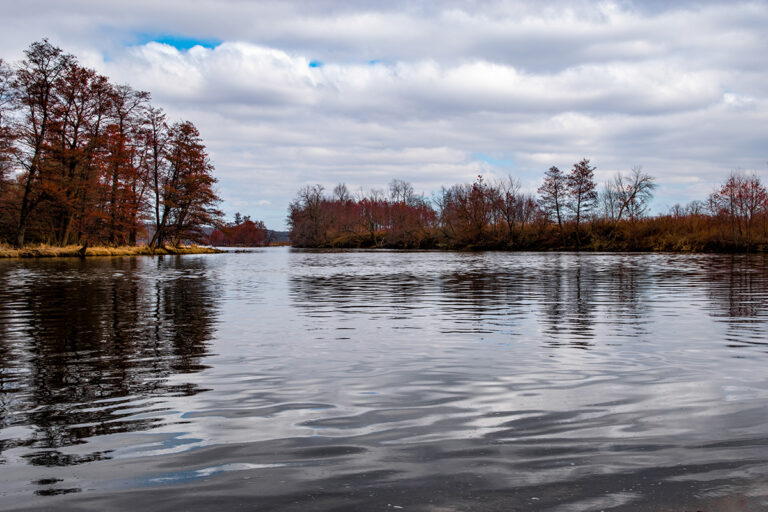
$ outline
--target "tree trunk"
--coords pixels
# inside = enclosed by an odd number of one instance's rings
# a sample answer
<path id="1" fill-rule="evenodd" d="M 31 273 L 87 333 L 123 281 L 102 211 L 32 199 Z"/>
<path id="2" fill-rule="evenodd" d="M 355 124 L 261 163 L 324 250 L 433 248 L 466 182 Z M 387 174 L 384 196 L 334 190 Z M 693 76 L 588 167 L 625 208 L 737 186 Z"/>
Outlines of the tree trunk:
<path id="1" fill-rule="evenodd" d="M 31 172 L 27 179 L 24 192 L 22 199 L 19 221 L 16 234 L 16 248 L 21 248 L 24 244 L 25 234 L 28 218 L 32 207 L 32 203 L 30 199 L 32 184 L 31 186 L 32 178 Z"/>

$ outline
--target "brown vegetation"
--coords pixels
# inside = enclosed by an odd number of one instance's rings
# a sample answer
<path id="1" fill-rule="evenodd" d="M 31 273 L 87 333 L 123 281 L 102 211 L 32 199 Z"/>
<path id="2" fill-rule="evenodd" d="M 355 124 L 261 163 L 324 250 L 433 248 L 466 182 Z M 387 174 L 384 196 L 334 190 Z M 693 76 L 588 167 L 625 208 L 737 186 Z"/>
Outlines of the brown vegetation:
<path id="1" fill-rule="evenodd" d="M 85 252 L 81 245 L 54 246 L 42 244 L 32 245 L 27 245 L 19 249 L 0 243 L 0 258 L 36 258 L 59 257 L 83 257 L 106 256 L 123 256 L 187 254 L 209 254 L 222 252 L 214 248 L 204 247 L 194 245 L 159 248 L 155 248 L 145 245 L 117 246 L 104 246 L 86 247 Z"/>
<path id="2" fill-rule="evenodd" d="M 235 216 L 234 222 L 222 226 L 212 231 L 209 237 L 209 243 L 214 246 L 239 247 L 259 247 L 271 244 L 270 234 L 263 222 L 251 220 L 250 216 L 241 217 L 239 211 Z"/>
<path id="3" fill-rule="evenodd" d="M 352 199 L 344 185 L 337 186 L 332 196 L 326 196 L 321 185 L 303 188 L 291 205 L 288 218 L 293 245 L 300 247 L 353 247 L 544 250 L 720 252 L 768 251 L 768 193 L 757 175 L 733 174 L 703 202 L 695 201 L 686 206 L 675 205 L 669 213 L 650 217 L 646 214 L 655 188 L 655 179 L 638 167 L 626 175 L 618 174 L 598 193 L 589 160 L 583 159 L 566 174 L 554 166 L 547 171 L 537 197 L 522 192 L 518 181 L 512 178 L 490 183 L 478 175 L 476 182 L 443 188 L 430 200 L 415 194 L 410 184 L 397 180 L 391 183 L 389 196 L 378 190 Z"/>
<path id="4" fill-rule="evenodd" d="M 107 78 L 79 65 L 76 58 L 44 40 L 32 44 L 25 53 L 25 59 L 12 68 L 0 60 L 0 241 L 21 248 L 30 243 L 64 248 L 70 245 L 132 246 L 145 237 L 154 249 L 186 242 L 202 242 L 208 238 L 202 227 L 218 224 L 220 216 L 212 166 L 197 128 L 189 120 L 168 124 L 162 111 L 151 106 L 148 93 L 134 90 L 129 85 L 113 85 Z"/>

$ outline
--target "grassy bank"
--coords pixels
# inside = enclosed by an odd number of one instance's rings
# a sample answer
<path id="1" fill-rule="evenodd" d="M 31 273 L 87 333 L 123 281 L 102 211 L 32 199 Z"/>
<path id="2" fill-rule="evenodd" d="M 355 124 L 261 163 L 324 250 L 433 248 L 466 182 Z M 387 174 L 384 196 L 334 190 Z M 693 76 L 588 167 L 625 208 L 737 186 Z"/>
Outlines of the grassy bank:
<path id="1" fill-rule="evenodd" d="M 414 227 L 391 224 L 389 228 L 366 232 L 358 227 L 344 231 L 332 225 L 328 227 L 320 226 L 310 231 L 311 237 L 301 232 L 294 233 L 294 247 L 339 248 L 429 249 L 460 250 L 547 251 L 650 252 L 705 253 L 768 253 L 768 220 L 747 226 L 726 219 L 704 215 L 693 215 L 678 217 L 668 215 L 628 221 L 615 222 L 599 219 L 582 223 L 577 237 L 576 226 L 571 222 L 564 223 L 562 232 L 556 224 L 541 219 L 524 225 L 515 225 L 511 228 L 503 224 L 488 224 L 457 229 L 456 225 Z"/>
<path id="2" fill-rule="evenodd" d="M 88 247 L 85 252 L 84 257 L 108 256 L 168 255 L 173 254 L 208 254 L 224 252 L 217 249 L 197 246 L 190 246 L 168 247 L 164 249 L 152 249 L 145 245 L 138 246 L 120 246 L 116 247 L 104 246 L 98 246 Z M 6 245 L 0 244 L 0 258 L 33 258 L 56 257 L 83 257 L 81 253 L 82 245 L 73 245 L 60 247 L 41 244 L 41 245 L 28 246 L 18 249 Z"/>

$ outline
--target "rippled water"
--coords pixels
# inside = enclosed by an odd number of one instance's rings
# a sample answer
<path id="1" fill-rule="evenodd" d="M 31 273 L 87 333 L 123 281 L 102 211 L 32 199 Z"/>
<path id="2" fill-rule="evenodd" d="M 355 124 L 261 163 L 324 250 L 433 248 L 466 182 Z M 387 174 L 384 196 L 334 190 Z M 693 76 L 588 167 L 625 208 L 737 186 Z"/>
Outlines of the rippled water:
<path id="1" fill-rule="evenodd" d="M 0 509 L 281 510 L 757 510 L 768 509 L 768 264 L 765 256 L 391 252 L 316 252 L 266 248 L 252 253 L 174 257 L 0 262 Z"/>

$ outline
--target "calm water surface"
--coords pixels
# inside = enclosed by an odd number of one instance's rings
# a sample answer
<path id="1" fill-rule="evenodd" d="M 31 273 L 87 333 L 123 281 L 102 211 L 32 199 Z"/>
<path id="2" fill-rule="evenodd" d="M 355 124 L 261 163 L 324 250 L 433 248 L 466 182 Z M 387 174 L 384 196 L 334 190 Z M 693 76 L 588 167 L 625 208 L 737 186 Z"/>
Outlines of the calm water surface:
<path id="1" fill-rule="evenodd" d="M 103 510 L 553 510 L 768 510 L 768 259 L 763 256 L 350 252 L 306 252 L 279 248 L 243 254 L 47 261 L 0 260 L 0 509 Z"/>

